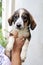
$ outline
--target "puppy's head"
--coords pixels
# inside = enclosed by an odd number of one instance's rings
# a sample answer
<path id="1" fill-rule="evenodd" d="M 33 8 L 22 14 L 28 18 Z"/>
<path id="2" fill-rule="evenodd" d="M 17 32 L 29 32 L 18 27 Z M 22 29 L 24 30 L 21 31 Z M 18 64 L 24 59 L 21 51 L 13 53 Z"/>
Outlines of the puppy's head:
<path id="1" fill-rule="evenodd" d="M 28 26 L 29 27 L 30 25 L 30 27 L 33 31 L 36 26 L 36 24 L 31 14 L 25 9 L 21 8 L 22 9 L 19 9 L 16 11 L 15 12 L 8 20 L 9 26 L 12 26 L 14 23 L 14 27 L 18 29 L 26 28 Z"/>

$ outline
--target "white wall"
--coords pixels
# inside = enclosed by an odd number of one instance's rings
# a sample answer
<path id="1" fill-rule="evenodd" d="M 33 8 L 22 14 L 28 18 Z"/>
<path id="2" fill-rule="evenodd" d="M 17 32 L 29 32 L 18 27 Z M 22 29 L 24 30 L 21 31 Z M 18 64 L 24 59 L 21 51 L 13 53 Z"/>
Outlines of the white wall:
<path id="1" fill-rule="evenodd" d="M 4 31 L 7 30 L 9 29 L 8 24 L 8 19 L 11 15 L 11 13 L 12 15 L 15 9 L 15 0 L 11 1 L 13 0 L 2 0 L 2 23 L 3 21 L 2 26 L 2 32 L 4 37 L 7 38 L 8 36 L 8 32 Z"/>
<path id="2" fill-rule="evenodd" d="M 32 36 L 28 50 L 27 54 L 27 58 L 24 64 L 22 65 L 43 65 L 43 0 L 15 0 L 15 10 L 19 8 L 25 8 L 32 14 L 36 21 L 37 25 L 36 29 L 33 31 L 32 32 Z"/>

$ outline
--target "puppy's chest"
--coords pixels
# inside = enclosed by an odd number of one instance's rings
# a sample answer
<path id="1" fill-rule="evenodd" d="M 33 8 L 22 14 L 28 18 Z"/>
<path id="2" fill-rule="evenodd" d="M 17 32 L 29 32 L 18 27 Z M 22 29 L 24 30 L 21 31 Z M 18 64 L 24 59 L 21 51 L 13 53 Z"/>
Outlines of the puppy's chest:
<path id="1" fill-rule="evenodd" d="M 27 37 L 29 37 L 29 33 L 27 29 L 21 29 L 23 30 L 18 30 L 18 37 L 22 36 Z"/>
<path id="2" fill-rule="evenodd" d="M 12 33 L 13 31 L 17 31 L 18 33 L 18 37 L 24 36 L 25 38 L 29 38 L 30 36 L 30 31 L 28 31 L 28 30 L 24 28 L 25 29 L 18 30 L 20 29 L 14 29 L 10 32 Z"/>

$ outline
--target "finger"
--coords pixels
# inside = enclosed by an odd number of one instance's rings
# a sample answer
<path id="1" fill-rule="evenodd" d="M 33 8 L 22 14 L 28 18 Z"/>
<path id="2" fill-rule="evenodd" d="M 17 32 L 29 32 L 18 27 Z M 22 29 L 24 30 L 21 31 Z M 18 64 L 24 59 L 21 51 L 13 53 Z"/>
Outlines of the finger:
<path id="1" fill-rule="evenodd" d="M 18 37 L 22 40 L 23 39 L 24 41 L 24 36 Z"/>
<path id="2" fill-rule="evenodd" d="M 16 32 L 13 32 L 14 39 L 15 38 L 19 37 L 18 36 L 18 32 L 14 31 Z"/>
<path id="3" fill-rule="evenodd" d="M 16 42 L 17 41 L 20 43 L 25 41 L 25 39 L 24 38 L 20 39 L 22 38 L 16 38 Z"/>
<path id="4" fill-rule="evenodd" d="M 25 41 L 23 38 L 21 41 L 21 45 L 23 45 Z"/>
<path id="5" fill-rule="evenodd" d="M 25 41 L 25 38 L 22 38 L 22 41 Z"/>
<path id="6" fill-rule="evenodd" d="M 17 36 L 18 32 L 16 31 L 11 31 L 11 32 L 14 36 L 16 34 Z"/>
<path id="7" fill-rule="evenodd" d="M 25 41 L 24 37 L 23 39 L 19 40 L 24 43 Z"/>
<path id="8" fill-rule="evenodd" d="M 18 32 L 16 31 L 13 33 L 18 34 Z"/>

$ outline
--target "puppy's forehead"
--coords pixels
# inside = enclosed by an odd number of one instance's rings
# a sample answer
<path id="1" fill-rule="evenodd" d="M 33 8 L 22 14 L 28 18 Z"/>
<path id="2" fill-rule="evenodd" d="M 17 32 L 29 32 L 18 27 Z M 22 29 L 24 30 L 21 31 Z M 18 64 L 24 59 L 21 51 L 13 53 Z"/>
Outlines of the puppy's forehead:
<path id="1" fill-rule="evenodd" d="M 22 16 L 22 15 L 24 12 L 25 11 L 20 9 L 19 11 L 19 15 Z"/>
<path id="2" fill-rule="evenodd" d="M 21 9 L 23 8 L 19 9 L 14 13 L 19 14 L 19 16 L 21 16 L 26 13 L 27 13 L 29 12 L 25 9 Z"/>

